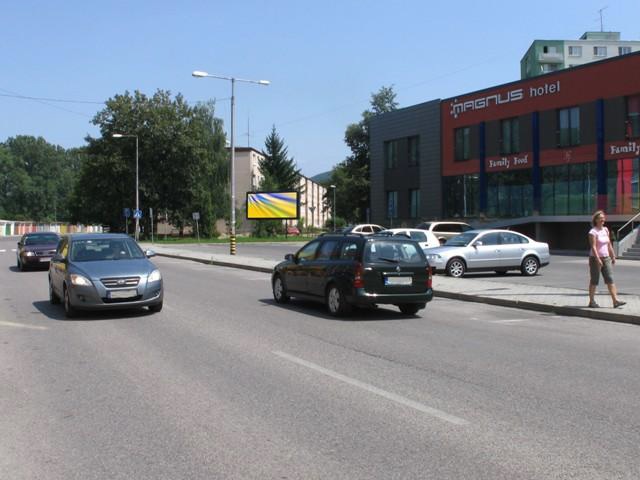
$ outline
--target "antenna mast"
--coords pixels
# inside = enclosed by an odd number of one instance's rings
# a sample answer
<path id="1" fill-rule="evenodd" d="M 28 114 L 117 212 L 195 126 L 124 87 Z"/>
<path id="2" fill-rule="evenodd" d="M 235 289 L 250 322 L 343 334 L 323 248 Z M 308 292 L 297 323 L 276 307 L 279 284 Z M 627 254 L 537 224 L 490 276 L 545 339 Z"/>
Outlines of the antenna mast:
<path id="1" fill-rule="evenodd" d="M 600 19 L 600 31 L 603 32 L 603 11 L 609 7 L 607 6 L 604 7 L 598 10 Z"/>

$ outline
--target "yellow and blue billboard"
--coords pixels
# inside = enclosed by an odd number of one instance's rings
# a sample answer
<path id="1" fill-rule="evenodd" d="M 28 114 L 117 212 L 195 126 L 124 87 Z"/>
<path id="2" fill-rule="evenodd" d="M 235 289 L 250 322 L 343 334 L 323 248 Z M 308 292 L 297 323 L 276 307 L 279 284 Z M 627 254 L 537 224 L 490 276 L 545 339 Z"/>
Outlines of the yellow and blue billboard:
<path id="1" fill-rule="evenodd" d="M 268 219 L 297 219 L 299 216 L 299 193 L 295 191 L 286 191 L 284 192 L 247 192 L 246 204 L 247 208 L 247 219 L 253 220 Z"/>

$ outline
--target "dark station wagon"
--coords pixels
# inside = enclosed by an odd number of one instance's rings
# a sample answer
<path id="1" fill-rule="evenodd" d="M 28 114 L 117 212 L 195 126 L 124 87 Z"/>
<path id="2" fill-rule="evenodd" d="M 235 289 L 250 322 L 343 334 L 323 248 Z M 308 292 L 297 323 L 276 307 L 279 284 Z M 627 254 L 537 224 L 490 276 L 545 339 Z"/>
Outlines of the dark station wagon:
<path id="1" fill-rule="evenodd" d="M 272 277 L 273 298 L 279 303 L 287 303 L 291 297 L 318 301 L 326 303 L 329 313 L 335 316 L 347 315 L 354 306 L 371 306 L 379 304 L 395 304 L 402 313 L 412 315 L 422 309 L 433 297 L 431 269 L 420 245 L 412 239 L 381 235 L 331 234 L 321 236 L 305 245 L 295 254 L 287 254 L 284 261 L 275 266 Z"/>

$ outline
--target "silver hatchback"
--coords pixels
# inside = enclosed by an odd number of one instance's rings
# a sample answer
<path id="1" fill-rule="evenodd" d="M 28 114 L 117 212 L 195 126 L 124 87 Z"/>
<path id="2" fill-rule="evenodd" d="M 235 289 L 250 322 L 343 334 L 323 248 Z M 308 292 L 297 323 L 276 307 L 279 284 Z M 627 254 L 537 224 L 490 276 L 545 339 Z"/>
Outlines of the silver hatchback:
<path id="1" fill-rule="evenodd" d="M 504 274 L 510 270 L 520 270 L 523 275 L 531 276 L 537 274 L 540 267 L 548 266 L 550 259 L 549 248 L 547 243 L 536 241 L 522 234 L 506 230 L 471 230 L 448 240 L 442 247 L 426 249 L 425 253 L 430 264 L 437 272 L 444 272 L 453 277 L 461 277 L 467 272 L 494 271 L 498 274 Z"/>
<path id="2" fill-rule="evenodd" d="M 147 257 L 154 256 L 152 251 L 143 252 L 136 242 L 125 234 L 71 234 L 63 236 L 51 261 L 49 271 L 49 294 L 51 304 L 58 304 L 62 299 L 67 318 L 75 316 L 79 310 L 105 310 L 144 307 L 148 307 L 151 312 L 160 312 L 163 305 L 163 283 L 160 271 Z"/>

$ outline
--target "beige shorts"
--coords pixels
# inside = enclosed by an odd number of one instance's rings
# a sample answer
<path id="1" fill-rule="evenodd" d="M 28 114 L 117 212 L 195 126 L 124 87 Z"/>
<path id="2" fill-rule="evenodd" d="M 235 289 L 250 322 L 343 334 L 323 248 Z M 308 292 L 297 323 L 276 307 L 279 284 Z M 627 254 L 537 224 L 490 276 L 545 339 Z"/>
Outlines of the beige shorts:
<path id="1" fill-rule="evenodd" d="M 609 285 L 614 283 L 613 279 L 613 275 L 612 262 L 610 257 L 599 257 L 602 261 L 602 267 L 599 266 L 597 261 L 595 257 L 591 256 L 589 257 L 590 279 L 590 284 L 594 286 L 598 286 L 600 274 L 602 274 L 605 284 Z"/>

